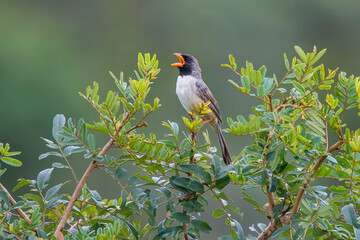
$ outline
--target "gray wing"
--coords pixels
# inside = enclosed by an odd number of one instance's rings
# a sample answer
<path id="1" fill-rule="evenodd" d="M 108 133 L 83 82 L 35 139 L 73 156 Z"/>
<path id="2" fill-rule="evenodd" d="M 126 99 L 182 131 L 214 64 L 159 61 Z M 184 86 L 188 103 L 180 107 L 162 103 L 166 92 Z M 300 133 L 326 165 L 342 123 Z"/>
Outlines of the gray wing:
<path id="1" fill-rule="evenodd" d="M 203 102 L 210 102 L 209 108 L 211 109 L 219 120 L 221 122 L 222 122 L 220 110 L 216 100 L 210 90 L 203 81 L 196 81 L 196 92 Z"/>

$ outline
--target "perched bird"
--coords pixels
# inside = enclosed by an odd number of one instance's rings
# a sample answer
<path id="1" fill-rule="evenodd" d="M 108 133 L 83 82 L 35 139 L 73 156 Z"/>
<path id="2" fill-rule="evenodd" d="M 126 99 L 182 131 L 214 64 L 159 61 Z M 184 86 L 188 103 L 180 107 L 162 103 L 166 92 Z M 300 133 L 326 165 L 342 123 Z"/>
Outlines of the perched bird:
<path id="1" fill-rule="evenodd" d="M 171 64 L 171 65 L 179 68 L 179 75 L 177 79 L 176 88 L 176 93 L 181 103 L 185 110 L 189 112 L 202 102 L 206 103 L 210 102 L 209 107 L 210 112 L 204 114 L 203 119 L 204 121 L 209 123 L 216 133 L 218 137 L 221 149 L 224 162 L 228 165 L 232 162 L 230 153 L 222 132 L 220 125 L 222 121 L 219 107 L 217 102 L 213 95 L 208 87 L 202 79 L 200 66 L 196 58 L 188 54 L 173 53 L 177 56 L 180 62 Z"/>

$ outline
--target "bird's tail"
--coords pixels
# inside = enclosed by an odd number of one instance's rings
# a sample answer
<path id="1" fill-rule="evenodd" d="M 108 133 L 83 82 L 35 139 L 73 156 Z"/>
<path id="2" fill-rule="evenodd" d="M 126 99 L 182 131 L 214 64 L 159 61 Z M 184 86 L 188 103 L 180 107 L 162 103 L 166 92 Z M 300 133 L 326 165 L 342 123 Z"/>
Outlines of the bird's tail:
<path id="1" fill-rule="evenodd" d="M 224 162 L 227 165 L 231 163 L 232 162 L 231 158 L 231 154 L 230 153 L 224 137 L 222 131 L 222 130 L 219 123 L 216 124 L 217 129 L 216 130 L 220 145 Z"/>

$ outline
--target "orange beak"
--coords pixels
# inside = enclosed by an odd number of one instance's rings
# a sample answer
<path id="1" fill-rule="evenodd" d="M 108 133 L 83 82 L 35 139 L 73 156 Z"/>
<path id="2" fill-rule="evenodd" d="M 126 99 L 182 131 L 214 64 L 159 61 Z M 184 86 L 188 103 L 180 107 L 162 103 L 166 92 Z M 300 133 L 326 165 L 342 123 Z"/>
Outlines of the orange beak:
<path id="1" fill-rule="evenodd" d="M 180 62 L 171 64 L 171 66 L 182 67 L 183 67 L 183 66 L 185 63 L 185 61 L 182 55 L 178 53 L 174 53 L 174 55 L 178 57 L 179 61 Z"/>

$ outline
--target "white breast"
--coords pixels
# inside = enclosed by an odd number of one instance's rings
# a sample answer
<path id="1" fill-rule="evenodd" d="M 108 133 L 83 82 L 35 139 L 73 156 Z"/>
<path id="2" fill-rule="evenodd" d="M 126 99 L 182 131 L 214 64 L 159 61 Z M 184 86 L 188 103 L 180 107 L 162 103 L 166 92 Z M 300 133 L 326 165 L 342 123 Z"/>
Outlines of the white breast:
<path id="1" fill-rule="evenodd" d="M 177 82 L 176 85 L 176 93 L 182 105 L 185 109 L 187 111 L 189 111 L 197 105 L 201 103 L 202 101 L 198 96 L 196 92 L 196 87 L 195 82 L 196 84 L 196 79 L 193 77 L 188 75 L 186 76 L 178 76 Z"/>

